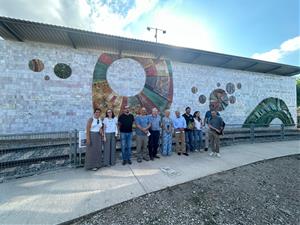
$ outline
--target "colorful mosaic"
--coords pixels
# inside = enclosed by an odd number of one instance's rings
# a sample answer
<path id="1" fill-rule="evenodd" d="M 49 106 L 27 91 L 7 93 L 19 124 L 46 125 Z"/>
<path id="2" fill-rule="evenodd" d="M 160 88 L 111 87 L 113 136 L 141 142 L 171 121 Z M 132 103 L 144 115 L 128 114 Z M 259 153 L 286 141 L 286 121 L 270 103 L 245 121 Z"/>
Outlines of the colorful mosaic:
<path id="1" fill-rule="evenodd" d="M 210 95 L 210 109 L 212 110 L 223 111 L 227 107 L 229 102 L 227 94 L 224 89 L 215 89 Z"/>
<path id="2" fill-rule="evenodd" d="M 153 107 L 157 107 L 161 113 L 167 108 L 169 108 L 173 98 L 173 82 L 171 66 L 169 61 L 165 60 L 157 60 L 148 58 L 132 57 L 126 57 L 136 61 L 141 64 L 145 72 L 146 76 L 145 84 L 141 92 L 133 96 L 119 96 L 110 86 L 107 77 L 107 73 L 108 69 L 112 63 L 120 59 L 119 55 L 102 53 L 100 56 L 95 66 L 93 77 L 93 85 L 92 89 L 93 95 L 93 108 L 100 108 L 103 112 L 108 108 L 112 108 L 118 115 L 123 106 L 128 105 L 130 106 L 133 112 L 137 112 L 141 107 L 145 107 L 149 113 Z M 130 69 L 130 64 L 128 68 Z"/>
<path id="3" fill-rule="evenodd" d="M 247 118 L 244 123 L 243 127 L 250 127 L 251 124 L 255 124 L 255 126 L 261 127 L 265 126 L 269 126 L 272 121 L 273 120 L 277 118 L 282 121 L 283 125 L 293 125 L 294 121 L 290 112 L 287 106 L 283 100 L 276 98 L 271 97 L 266 99 L 265 99 L 259 103 Z"/>
<path id="4" fill-rule="evenodd" d="M 62 63 L 57 63 L 59 64 L 56 64 L 54 68 L 54 72 L 56 76 L 62 79 L 66 79 L 71 76 L 72 72 L 72 70 L 70 66 L 66 64 Z"/>
<path id="5" fill-rule="evenodd" d="M 31 70 L 35 72 L 40 72 L 44 69 L 44 65 L 42 61 L 38 59 L 33 59 L 29 61 L 28 65 Z"/>

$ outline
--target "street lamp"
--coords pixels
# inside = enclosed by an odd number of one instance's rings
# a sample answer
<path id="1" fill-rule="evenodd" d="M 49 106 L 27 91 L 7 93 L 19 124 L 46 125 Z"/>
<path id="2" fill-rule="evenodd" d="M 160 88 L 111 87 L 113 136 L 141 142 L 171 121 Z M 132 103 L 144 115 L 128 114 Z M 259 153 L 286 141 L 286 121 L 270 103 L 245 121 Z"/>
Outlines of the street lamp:
<path id="1" fill-rule="evenodd" d="M 155 30 L 155 36 L 154 36 L 156 40 L 156 44 L 157 42 L 157 31 L 162 31 L 163 34 L 166 34 L 166 30 L 164 30 L 157 28 L 151 27 L 147 27 L 148 32 L 149 31 L 151 30 Z"/>

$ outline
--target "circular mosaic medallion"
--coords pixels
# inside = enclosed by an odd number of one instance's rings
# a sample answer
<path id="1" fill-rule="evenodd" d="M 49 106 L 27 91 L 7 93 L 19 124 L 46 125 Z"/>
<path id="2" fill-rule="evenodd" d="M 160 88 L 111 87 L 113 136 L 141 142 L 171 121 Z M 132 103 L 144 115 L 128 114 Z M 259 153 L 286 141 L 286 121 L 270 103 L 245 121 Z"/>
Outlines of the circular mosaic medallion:
<path id="1" fill-rule="evenodd" d="M 210 95 L 210 109 L 219 111 L 223 111 L 228 105 L 228 97 L 225 91 L 226 90 L 220 89 L 215 89 Z"/>
<path id="2" fill-rule="evenodd" d="M 93 75 L 93 85 L 92 89 L 93 97 L 92 99 L 94 108 L 100 108 L 104 113 L 108 107 L 113 109 L 117 116 L 125 104 L 130 106 L 132 112 L 136 112 L 142 106 L 146 108 L 148 112 L 151 112 L 152 108 L 157 107 L 161 113 L 167 108 L 169 108 L 173 98 L 173 83 L 171 65 L 168 60 L 159 60 L 147 58 L 133 57 L 120 58 L 119 55 L 102 53 L 100 56 L 97 63 L 96 63 Z"/>
<path id="3" fill-rule="evenodd" d="M 29 61 L 28 65 L 30 69 L 31 70 L 35 72 L 40 72 L 44 69 L 44 65 L 42 61 L 38 59 L 33 59 Z"/>
<path id="4" fill-rule="evenodd" d="M 62 79 L 66 79 L 71 76 L 72 72 L 72 70 L 69 65 L 63 63 L 60 63 L 56 64 L 54 68 L 54 72 L 56 76 Z"/>
<path id="5" fill-rule="evenodd" d="M 229 102 L 232 104 L 234 104 L 236 101 L 236 97 L 234 96 L 230 96 L 229 98 Z"/>
<path id="6" fill-rule="evenodd" d="M 227 93 L 232 94 L 235 92 L 235 87 L 233 83 L 227 83 L 226 85 L 226 89 Z"/>
<path id="7" fill-rule="evenodd" d="M 218 87 L 222 86 L 221 85 L 218 81 L 217 86 Z"/>
<path id="8" fill-rule="evenodd" d="M 206 102 L 206 96 L 204 95 L 200 95 L 199 97 L 199 101 L 202 105 L 203 104 Z"/>
<path id="9" fill-rule="evenodd" d="M 198 88 L 196 87 L 192 87 L 191 90 L 193 94 L 196 94 L 198 92 Z"/>
<path id="10" fill-rule="evenodd" d="M 237 89 L 241 89 L 242 86 L 241 83 L 238 83 L 237 85 Z"/>

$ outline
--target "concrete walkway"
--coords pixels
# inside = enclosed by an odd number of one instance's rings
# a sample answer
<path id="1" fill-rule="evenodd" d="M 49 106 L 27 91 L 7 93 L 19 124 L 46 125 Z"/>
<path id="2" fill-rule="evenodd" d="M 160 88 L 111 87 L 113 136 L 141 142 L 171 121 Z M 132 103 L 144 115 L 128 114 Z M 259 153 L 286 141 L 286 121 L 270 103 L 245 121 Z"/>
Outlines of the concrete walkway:
<path id="1" fill-rule="evenodd" d="M 135 160 L 131 166 L 123 166 L 119 164 L 113 167 L 101 169 L 95 172 L 82 169 L 67 169 L 45 174 L 24 178 L 3 183 L 0 184 L 0 224 L 58 224 L 109 206 L 164 188 L 237 167 L 262 160 L 288 155 L 296 154 L 300 154 L 300 141 L 289 141 L 287 142 L 279 142 L 235 145 L 221 148 L 222 158 L 213 158 L 209 156 L 207 152 L 203 153 L 194 153 L 189 156 L 179 156 L 175 154 L 170 157 L 164 157 L 153 162 L 145 162 L 138 164 Z"/>

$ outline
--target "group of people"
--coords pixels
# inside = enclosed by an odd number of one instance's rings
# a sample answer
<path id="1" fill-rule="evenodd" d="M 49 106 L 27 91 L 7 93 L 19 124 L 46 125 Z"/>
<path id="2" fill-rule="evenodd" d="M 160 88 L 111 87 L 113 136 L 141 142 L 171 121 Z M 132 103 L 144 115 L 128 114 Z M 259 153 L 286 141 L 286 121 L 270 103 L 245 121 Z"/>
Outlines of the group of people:
<path id="1" fill-rule="evenodd" d="M 116 118 L 112 109 L 108 109 L 103 120 L 101 118 L 101 109 L 95 108 L 93 117 L 88 120 L 86 130 L 86 140 L 87 146 L 85 158 L 85 169 L 97 170 L 99 167 L 116 165 L 116 138 L 120 135 L 122 155 L 122 165 L 132 164 L 131 157 L 131 148 L 133 132 L 133 127 L 135 124 L 136 142 L 137 162 L 159 159 L 158 150 L 161 137 L 161 155 L 168 156 L 172 154 L 173 133 L 175 135 L 176 149 L 176 154 L 188 156 L 190 152 L 194 152 L 201 151 L 203 143 L 203 135 L 205 132 L 205 140 L 204 151 L 208 151 L 210 141 L 212 150 L 210 155 L 220 157 L 219 149 L 220 141 L 219 135 L 222 134 L 225 124 L 217 111 L 213 110 L 207 111 L 203 120 L 201 118 L 200 111 L 195 111 L 193 115 L 191 113 L 191 108 L 187 107 L 183 115 L 177 110 L 174 118 L 171 118 L 169 110 L 166 110 L 163 117 L 159 116 L 157 107 L 152 109 L 152 113 L 148 116 L 146 108 L 142 107 L 138 115 L 134 116 L 130 112 L 129 106 L 125 106 L 120 116 Z"/>

